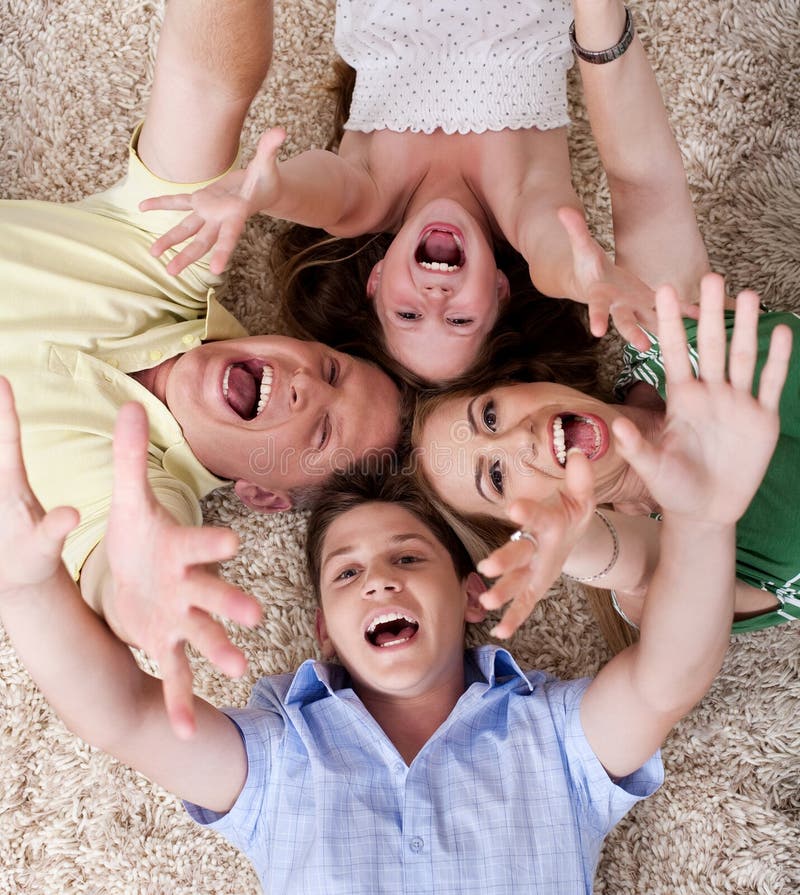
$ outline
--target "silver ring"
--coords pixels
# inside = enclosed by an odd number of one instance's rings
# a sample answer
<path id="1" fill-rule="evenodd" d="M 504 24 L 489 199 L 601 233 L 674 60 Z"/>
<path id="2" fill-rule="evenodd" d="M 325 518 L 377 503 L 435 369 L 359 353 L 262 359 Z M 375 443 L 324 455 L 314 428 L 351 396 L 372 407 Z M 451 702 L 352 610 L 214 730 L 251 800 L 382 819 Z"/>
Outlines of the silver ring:
<path id="1" fill-rule="evenodd" d="M 538 547 L 538 543 L 534 535 L 531 533 L 522 529 L 520 529 L 510 534 L 510 541 L 515 542 L 524 539 L 532 543 L 534 547 Z"/>

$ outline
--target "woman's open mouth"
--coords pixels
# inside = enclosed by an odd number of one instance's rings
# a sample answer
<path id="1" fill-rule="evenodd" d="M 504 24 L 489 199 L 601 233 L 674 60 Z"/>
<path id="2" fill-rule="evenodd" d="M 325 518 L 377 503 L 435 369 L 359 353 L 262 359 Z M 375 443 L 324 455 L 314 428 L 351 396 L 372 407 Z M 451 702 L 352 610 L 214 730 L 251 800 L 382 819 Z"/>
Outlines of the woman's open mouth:
<path id="1" fill-rule="evenodd" d="M 442 224 L 435 224 L 427 227 L 423 232 L 415 252 L 415 261 L 426 270 L 441 272 L 457 272 L 462 268 L 466 260 L 463 235 L 455 228 Z"/>
<path id="2" fill-rule="evenodd" d="M 225 400 L 238 416 L 245 420 L 252 420 L 262 412 L 269 402 L 271 395 L 274 372 L 272 367 L 260 360 L 253 359 L 247 361 L 232 363 L 224 371 L 222 382 L 222 393 Z"/>
<path id="3" fill-rule="evenodd" d="M 552 436 L 552 451 L 557 461 L 562 467 L 566 465 L 567 454 L 570 449 L 577 448 L 591 461 L 599 459 L 608 449 L 608 430 L 604 421 L 597 416 L 568 413 L 563 413 L 552 418 L 550 425 Z"/>
<path id="4" fill-rule="evenodd" d="M 405 644 L 416 635 L 420 624 L 414 619 L 404 614 L 395 612 L 390 612 L 374 618 L 368 626 L 364 635 L 366 640 L 375 647 L 385 648 Z"/>

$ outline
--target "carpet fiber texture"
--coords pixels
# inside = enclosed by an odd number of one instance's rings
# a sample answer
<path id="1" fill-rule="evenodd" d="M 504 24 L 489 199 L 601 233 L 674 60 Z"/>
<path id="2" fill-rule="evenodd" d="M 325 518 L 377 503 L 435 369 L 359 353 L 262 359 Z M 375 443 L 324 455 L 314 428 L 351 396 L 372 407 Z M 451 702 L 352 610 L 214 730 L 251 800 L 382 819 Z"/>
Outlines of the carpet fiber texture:
<path id="1" fill-rule="evenodd" d="M 800 627 L 786 627 L 736 639 L 712 691 L 665 743 L 666 784 L 628 816 L 607 841 L 595 886 L 598 893 L 795 895 L 800 889 L 800 657 Z M 756 287 L 771 307 L 800 308 L 800 102 L 800 12 L 794 0 L 633 0 L 635 20 L 659 77 L 680 145 L 714 269 L 727 273 L 734 288 Z M 247 861 L 217 836 L 192 824 L 175 798 L 70 735 L 34 688 L 4 636 L 0 640 L 0 893 L 115 895 L 257 893 L 259 885 Z M 74 199 L 109 185 L 122 174 L 129 132 L 143 113 L 163 4 L 155 0 L 0 0 L 0 193 L 4 198 Z M 196 663 L 196 690 L 217 704 L 243 704 L 257 676 L 291 670 L 314 652 L 312 600 L 300 557 L 305 520 L 294 512 L 265 520 L 245 511 L 230 492 L 222 491 L 205 502 L 207 521 L 231 526 L 241 535 L 242 551 L 223 571 L 227 578 L 254 593 L 264 605 L 265 621 L 257 631 L 234 634 L 251 661 L 246 679 L 230 682 L 204 663 Z M 277 7 L 275 64 L 246 124 L 243 153 L 248 159 L 260 130 L 276 122 L 288 129 L 287 154 L 325 143 L 333 109 L 320 84 L 327 78 L 332 54 L 333 3 L 328 0 L 282 0 Z M 559 588 L 514 639 L 511 647 L 527 666 L 539 666 L 563 676 L 593 674 L 607 658 L 577 591 Z M 269 221 L 252 221 L 235 257 L 226 301 L 253 333 L 274 331 L 277 310 L 264 259 L 273 234 Z M 571 76 L 573 175 L 596 234 L 609 239 L 608 200 L 572 72 Z M 485 640 L 487 625 L 469 635 Z"/>

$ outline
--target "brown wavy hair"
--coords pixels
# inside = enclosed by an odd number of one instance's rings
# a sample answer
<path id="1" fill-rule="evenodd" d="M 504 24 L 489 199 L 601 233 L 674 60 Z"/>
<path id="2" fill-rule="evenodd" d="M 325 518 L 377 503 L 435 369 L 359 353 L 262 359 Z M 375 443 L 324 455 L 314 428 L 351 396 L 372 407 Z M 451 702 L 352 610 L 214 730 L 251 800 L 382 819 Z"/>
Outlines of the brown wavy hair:
<path id="1" fill-rule="evenodd" d="M 372 302 L 366 297 L 366 284 L 373 266 L 383 258 L 395 235 L 390 233 L 366 234 L 354 237 L 334 237 L 319 229 L 291 223 L 281 231 L 273 244 L 270 262 L 282 304 L 281 310 L 284 326 L 293 336 L 322 342 L 380 365 L 390 374 L 417 389 L 432 388 L 432 384 L 397 361 L 387 349 L 383 329 Z M 573 302 L 544 296 L 533 286 L 525 259 L 504 240 L 495 241 L 496 264 L 509 279 L 510 295 L 470 369 L 444 386 L 460 387 L 468 383 L 491 382 L 496 375 L 529 381 L 551 379 L 583 389 L 592 388 L 597 376 L 595 341 L 588 331 L 585 309 Z M 335 63 L 334 82 L 328 87 L 337 102 L 333 134 L 326 148 L 335 149 L 342 137 L 355 81 L 355 70 L 340 59 Z"/>

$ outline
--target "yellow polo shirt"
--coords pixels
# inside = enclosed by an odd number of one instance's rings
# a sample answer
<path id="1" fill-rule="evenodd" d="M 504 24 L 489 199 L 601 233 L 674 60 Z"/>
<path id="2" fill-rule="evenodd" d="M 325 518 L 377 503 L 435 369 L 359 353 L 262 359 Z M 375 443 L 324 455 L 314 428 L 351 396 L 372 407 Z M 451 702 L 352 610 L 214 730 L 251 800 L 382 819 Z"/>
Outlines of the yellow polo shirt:
<path id="1" fill-rule="evenodd" d="M 163 181 L 147 170 L 135 152 L 138 129 L 131 140 L 128 174 L 112 189 L 68 206 L 38 201 L 1 201 L 0 210 L 0 371 L 11 381 L 22 423 L 24 457 L 32 487 L 46 509 L 65 504 L 78 507 L 82 520 L 65 545 L 64 561 L 76 580 L 85 559 L 105 533 L 112 488 L 112 434 L 117 412 L 122 403 L 135 399 L 145 406 L 150 423 L 149 478 L 158 499 L 180 522 L 197 525 L 201 520 L 199 499 L 225 483 L 208 472 L 193 455 L 169 409 L 129 375 L 198 346 L 202 341 L 242 337 L 248 333 L 215 299 L 214 288 L 222 281 L 208 271 L 207 260 L 195 263 L 178 278 L 166 273 L 164 262 L 148 253 L 153 241 L 185 216 L 182 212 L 138 212 L 138 202 L 151 195 L 193 191 L 206 184 L 177 184 Z"/>

